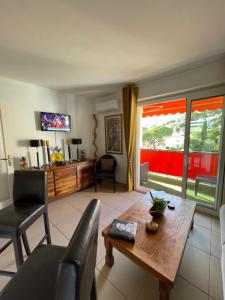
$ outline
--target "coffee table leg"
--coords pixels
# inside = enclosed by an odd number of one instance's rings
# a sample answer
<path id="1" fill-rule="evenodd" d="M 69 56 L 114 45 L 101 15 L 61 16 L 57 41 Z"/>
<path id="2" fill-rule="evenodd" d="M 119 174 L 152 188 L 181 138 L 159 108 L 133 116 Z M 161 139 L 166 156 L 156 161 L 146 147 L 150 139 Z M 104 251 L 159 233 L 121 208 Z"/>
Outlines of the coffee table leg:
<path id="1" fill-rule="evenodd" d="M 169 300 L 170 292 L 171 288 L 172 290 L 172 285 L 169 283 L 165 283 L 167 282 L 160 281 L 159 284 L 159 300 Z"/>
<path id="2" fill-rule="evenodd" d="M 194 224 L 194 216 L 191 223 L 191 230 L 193 230 Z"/>
<path id="3" fill-rule="evenodd" d="M 107 266 L 112 267 L 114 263 L 113 248 L 112 244 L 106 239 L 108 238 L 105 238 L 104 241 L 106 250 L 105 263 Z"/>

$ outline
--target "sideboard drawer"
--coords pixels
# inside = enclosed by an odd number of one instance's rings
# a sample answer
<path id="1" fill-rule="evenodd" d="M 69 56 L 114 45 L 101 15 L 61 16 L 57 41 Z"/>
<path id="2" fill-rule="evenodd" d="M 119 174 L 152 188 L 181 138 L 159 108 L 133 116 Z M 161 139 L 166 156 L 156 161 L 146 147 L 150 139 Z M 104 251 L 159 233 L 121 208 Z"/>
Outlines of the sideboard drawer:
<path id="1" fill-rule="evenodd" d="M 54 179 L 54 175 L 53 171 L 48 171 L 48 199 L 50 200 L 55 198 L 55 188 Z"/>
<path id="2" fill-rule="evenodd" d="M 60 180 L 66 178 L 64 177 L 76 176 L 76 166 L 72 165 L 71 166 L 67 166 L 63 168 L 57 169 L 54 170 L 54 174 L 55 180 Z"/>

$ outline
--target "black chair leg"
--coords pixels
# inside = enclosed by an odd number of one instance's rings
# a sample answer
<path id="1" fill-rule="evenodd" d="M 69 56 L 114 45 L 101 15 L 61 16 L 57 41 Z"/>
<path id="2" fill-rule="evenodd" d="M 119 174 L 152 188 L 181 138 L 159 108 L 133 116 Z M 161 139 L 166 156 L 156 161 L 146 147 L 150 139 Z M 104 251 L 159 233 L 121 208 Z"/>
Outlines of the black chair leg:
<path id="1" fill-rule="evenodd" d="M 30 249 L 27 238 L 26 232 L 23 232 L 22 234 L 22 238 L 24 246 L 27 256 L 29 256 L 31 252 Z"/>
<path id="2" fill-rule="evenodd" d="M 97 300 L 96 284 L 96 282 L 95 277 L 94 277 L 91 291 L 91 295 L 90 299 L 93 300 Z"/>
<path id="3" fill-rule="evenodd" d="M 45 232 L 47 236 L 47 244 L 51 244 L 51 240 L 50 229 L 49 224 L 48 213 L 46 210 L 43 215 L 44 221 Z"/>
<path id="4" fill-rule="evenodd" d="M 20 236 L 17 236 L 13 238 L 13 243 L 14 247 L 15 255 L 17 270 L 19 270 L 20 267 L 23 263 L 24 262 L 23 257 L 23 253 L 22 249 L 21 238 Z"/>
<path id="5" fill-rule="evenodd" d="M 97 192 L 97 180 L 96 178 L 95 185 L 95 192 Z"/>
<path id="6" fill-rule="evenodd" d="M 115 178 L 113 178 L 114 191 L 114 194 L 116 190 L 115 187 Z"/>

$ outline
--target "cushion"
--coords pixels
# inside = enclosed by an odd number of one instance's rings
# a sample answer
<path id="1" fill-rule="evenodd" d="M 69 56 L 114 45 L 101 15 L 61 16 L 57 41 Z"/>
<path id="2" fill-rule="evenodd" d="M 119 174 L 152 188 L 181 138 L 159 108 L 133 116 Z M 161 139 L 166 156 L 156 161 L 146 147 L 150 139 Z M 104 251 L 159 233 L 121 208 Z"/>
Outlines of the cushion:
<path id="1" fill-rule="evenodd" d="M 101 170 L 104 171 L 113 171 L 113 159 L 101 159 Z"/>
<path id="2" fill-rule="evenodd" d="M 15 232 L 22 227 L 25 228 L 29 227 L 31 223 L 32 223 L 44 212 L 46 208 L 45 205 L 37 204 L 29 204 L 23 203 L 23 206 L 21 203 L 20 206 L 10 205 L 0 210 L 0 236 L 4 235 L 6 233 L 10 233 Z"/>
<path id="3" fill-rule="evenodd" d="M 55 295 L 57 280 L 58 268 L 61 261 L 65 253 L 66 249 L 65 247 L 48 245 L 43 245 L 36 248 L 27 259 L 13 278 L 9 282 L 1 292 L 0 299 L 3 300 L 55 300 Z"/>

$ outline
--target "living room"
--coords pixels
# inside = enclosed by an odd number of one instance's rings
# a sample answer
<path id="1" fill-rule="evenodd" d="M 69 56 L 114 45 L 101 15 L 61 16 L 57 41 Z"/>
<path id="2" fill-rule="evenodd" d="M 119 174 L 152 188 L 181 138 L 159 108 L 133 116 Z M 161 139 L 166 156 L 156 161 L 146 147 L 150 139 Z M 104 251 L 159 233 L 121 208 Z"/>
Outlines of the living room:
<path id="1" fill-rule="evenodd" d="M 219 225 L 224 220 L 219 220 L 220 208 L 225 201 L 224 184 L 224 113 L 225 75 L 224 14 L 225 6 L 223 1 L 199 1 L 164 3 L 149 1 L 110 3 L 104 1 L 76 3 L 55 1 L 42 3 L 9 1 L 0 3 L 0 101 L 1 123 L 0 148 L 1 162 L 0 203 L 2 211 L 14 194 L 14 170 L 30 169 L 38 165 L 45 170 L 50 166 L 59 169 L 76 165 L 76 185 L 71 191 L 61 195 L 54 180 L 54 197 L 47 203 L 52 244 L 66 247 L 90 201 L 96 198 L 100 200 L 101 206 L 95 273 L 98 299 L 128 300 L 163 299 L 223 299 L 223 282 L 221 274 L 223 235 Z M 177 227 L 184 232 L 181 252 L 163 242 L 158 250 L 163 256 L 163 267 L 159 270 L 152 266 L 146 267 L 146 262 L 140 261 L 137 252 L 130 252 L 130 243 L 124 251 L 124 243 L 114 243 L 114 265 L 110 268 L 110 249 L 105 246 L 108 236 L 101 233 L 114 219 L 129 211 L 130 207 L 143 200 L 150 204 L 151 198 L 150 192 L 171 202 L 171 210 L 167 206 L 163 218 L 168 215 L 168 227 L 164 230 L 173 241 L 178 239 Z M 168 159 L 167 173 L 153 168 L 154 162 L 149 159 L 145 182 L 143 186 L 140 171 L 142 163 L 143 130 L 141 126 L 144 108 L 171 102 L 185 98 L 186 118 L 182 151 L 171 149 L 182 154 L 181 170 L 176 178 L 176 171 L 168 173 L 173 156 Z M 195 175 L 189 176 L 191 135 L 192 119 L 194 101 L 213 99 L 219 96 L 223 98 L 221 105 L 203 109 L 208 112 L 221 112 L 218 146 L 210 155 L 218 156 L 213 170 L 204 173 L 194 160 Z M 115 180 L 115 194 L 111 180 L 98 180 L 95 193 L 95 163 L 105 154 L 113 156 L 116 161 Z M 70 131 L 47 131 L 42 129 L 41 112 L 70 116 Z M 135 123 L 133 154 L 128 158 L 126 118 L 127 111 L 124 105 L 127 93 L 136 99 L 134 119 L 130 116 L 128 132 Z M 44 234 L 43 222 L 40 218 L 27 229 L 27 239 L 32 253 Z M 11 244 L 0 256 L 0 269 L 17 272 L 14 249 Z M 108 132 L 115 117 L 119 123 L 119 150 L 110 150 Z M 179 212 L 182 197 L 189 206 L 186 222 L 181 222 L 181 215 L 171 228 L 170 215 Z M 165 285 L 160 272 L 167 273 L 170 263 L 176 271 L 170 287 Z M 78 168 L 82 174 L 82 163 L 93 162 L 92 179 L 78 174 Z M 159 228 L 155 234 L 144 229 L 144 234 L 154 241 L 160 239 L 160 218 L 154 220 Z M 147 113 L 151 117 L 158 113 L 160 121 L 176 114 L 163 111 Z M 0 286 L 2 291 L 11 277 L 0 276 Z M 53 156 L 58 150 L 63 156 L 63 161 L 53 163 Z M 163 139 L 163 149 L 145 149 L 169 154 Z M 206 129 L 211 130 L 213 117 L 208 116 Z M 32 147 L 31 140 L 42 142 L 38 147 Z M 171 187 L 171 182 L 178 182 L 175 194 Z M 127 171 L 132 185 L 127 190 Z M 146 253 L 155 252 L 151 243 Z M 190 212 L 194 214 L 194 226 L 190 232 L 193 217 Z M 212 197 L 212 206 L 205 201 Z M 1 246 L 5 245 L 5 239 L 0 238 Z M 148 222 L 152 218 L 147 210 Z M 147 240 L 140 247 L 147 247 Z M 130 164 L 134 171 L 129 173 Z M 198 124 L 203 128 L 201 118 Z M 173 261 L 175 254 L 180 257 Z M 78 176 L 84 178 L 79 183 Z M 204 149 L 204 155 L 210 153 Z M 16 299 L 22 299 L 18 293 Z"/>

